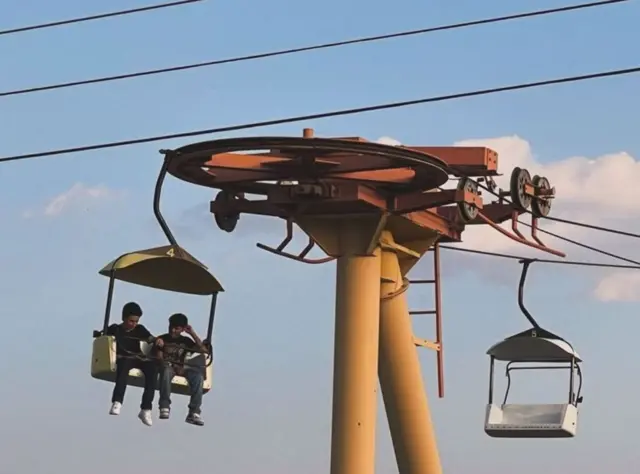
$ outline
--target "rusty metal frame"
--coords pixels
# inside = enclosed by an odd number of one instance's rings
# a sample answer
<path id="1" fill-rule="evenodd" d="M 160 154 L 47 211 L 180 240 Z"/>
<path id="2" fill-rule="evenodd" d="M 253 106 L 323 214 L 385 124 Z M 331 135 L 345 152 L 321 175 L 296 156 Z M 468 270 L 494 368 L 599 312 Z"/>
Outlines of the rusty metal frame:
<path id="1" fill-rule="evenodd" d="M 309 240 L 307 246 L 297 255 L 284 251 L 293 238 L 293 222 L 292 218 L 286 218 L 286 235 L 282 242 L 276 247 L 271 247 L 261 243 L 257 243 L 256 246 L 261 249 L 280 256 L 307 264 L 323 264 L 335 260 L 335 257 L 328 256 L 328 257 L 313 259 L 305 258 L 312 249 L 317 244 L 311 236 L 308 237 Z"/>
<path id="2" fill-rule="evenodd" d="M 415 192 L 397 195 L 393 199 L 393 204 L 390 211 L 397 214 L 404 214 L 418 211 L 422 211 L 453 203 L 466 203 L 474 206 L 479 209 L 483 208 L 484 204 L 481 196 L 465 190 L 455 189 L 446 189 L 438 192 Z"/>
<path id="3" fill-rule="evenodd" d="M 219 199 L 210 203 L 211 212 L 218 215 L 256 214 L 284 218 L 286 223 L 286 235 L 277 247 L 256 243 L 258 248 L 289 259 L 309 264 L 320 264 L 337 259 L 336 322 L 331 471 L 373 473 L 373 442 L 375 431 L 375 374 L 373 369 L 382 352 L 389 360 L 404 359 L 402 370 L 388 363 L 378 375 L 383 393 L 392 386 L 392 402 L 386 406 L 394 444 L 405 446 L 396 452 L 401 470 L 441 471 L 428 405 L 419 380 L 420 367 L 414 345 L 435 349 L 437 360 L 438 396 L 444 398 L 444 368 L 440 242 L 449 241 L 459 242 L 466 225 L 486 224 L 513 241 L 564 258 L 564 253 L 547 247 L 537 236 L 538 220 L 543 211 L 533 209 L 530 240 L 518 230 L 518 217 L 527 210 L 505 200 L 510 191 L 497 190 L 498 201 L 485 204 L 478 189 L 480 180 L 486 180 L 492 194 L 497 187 L 492 177 L 498 175 L 498 156 L 495 151 L 482 147 L 452 147 L 392 146 L 373 143 L 359 137 L 337 138 L 314 138 L 312 129 L 305 129 L 302 137 L 257 137 L 224 139 L 192 144 L 175 150 L 167 172 L 184 181 L 222 190 L 232 196 L 242 193 L 266 196 L 265 200 Z M 389 297 L 405 292 L 411 283 L 434 284 L 434 309 L 407 312 L 405 300 L 395 310 L 405 319 L 410 315 L 431 314 L 435 316 L 435 340 L 418 339 L 409 324 L 398 324 L 395 315 L 380 334 L 394 334 L 387 343 L 393 350 L 380 352 L 376 345 L 380 339 L 373 330 L 379 323 L 373 317 L 379 302 L 382 314 L 385 303 L 380 290 L 386 283 L 379 269 L 385 268 L 384 257 L 372 245 L 381 245 L 380 232 L 389 232 L 397 247 L 406 250 L 402 264 L 395 253 L 392 257 L 394 292 Z M 433 279 L 408 281 L 406 274 L 423 255 L 428 245 L 433 245 Z M 542 189 L 529 183 L 518 184 L 515 192 L 547 201 L 555 197 L 555 188 Z M 286 251 L 293 238 L 295 222 L 309 236 L 308 244 L 297 254 Z M 454 189 L 440 189 L 452 176 L 470 180 Z M 384 214 L 384 223 L 375 226 L 364 223 L 374 213 Z M 329 256 L 322 258 L 308 258 L 316 244 Z M 350 220 L 352 216 L 366 217 L 358 223 Z M 511 219 L 510 231 L 500 226 Z M 399 290 L 395 288 L 401 275 L 403 283 Z M 362 333 L 370 337 L 362 343 Z"/>
<path id="4" fill-rule="evenodd" d="M 517 226 L 519 214 L 517 210 L 512 210 L 511 223 L 512 233 L 501 227 L 481 212 L 477 213 L 479 218 L 495 230 L 514 241 L 535 249 L 561 257 L 566 257 L 566 253 L 547 247 L 537 236 L 537 226 L 538 218 L 532 217 L 531 235 L 535 242 L 532 242 L 525 237 L 519 230 Z"/>

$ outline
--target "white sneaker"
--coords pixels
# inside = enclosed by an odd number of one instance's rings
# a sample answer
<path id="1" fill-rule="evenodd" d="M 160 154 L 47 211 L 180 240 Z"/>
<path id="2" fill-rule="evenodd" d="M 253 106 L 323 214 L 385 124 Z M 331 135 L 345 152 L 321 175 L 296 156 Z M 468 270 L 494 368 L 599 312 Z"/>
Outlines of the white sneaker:
<path id="1" fill-rule="evenodd" d="M 122 404 L 119 402 L 113 402 L 111 408 L 109 412 L 110 415 L 120 415 Z"/>
<path id="2" fill-rule="evenodd" d="M 151 410 L 141 410 L 138 416 L 138 417 L 142 422 L 144 424 L 147 426 L 152 426 L 153 423 L 152 418 Z"/>

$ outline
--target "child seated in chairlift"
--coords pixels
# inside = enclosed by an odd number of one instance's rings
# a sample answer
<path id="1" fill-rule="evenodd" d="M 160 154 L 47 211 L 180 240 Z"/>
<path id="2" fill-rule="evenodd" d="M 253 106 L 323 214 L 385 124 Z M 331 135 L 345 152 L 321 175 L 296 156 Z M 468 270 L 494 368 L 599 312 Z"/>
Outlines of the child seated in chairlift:
<path id="1" fill-rule="evenodd" d="M 185 365 L 185 357 L 187 352 L 200 352 L 206 355 L 209 351 L 189 324 L 187 316 L 177 312 L 169 318 L 169 332 L 157 337 L 157 356 L 160 362 L 159 390 L 160 394 L 159 399 L 160 419 L 168 419 L 170 415 L 171 395 L 171 385 L 174 375 L 184 376 L 188 382 L 190 393 L 189 411 L 185 422 L 201 427 L 204 423 L 201 416 L 201 411 L 204 377 L 204 367 Z M 189 337 L 182 335 L 186 333 Z"/>
<path id="2" fill-rule="evenodd" d="M 106 332 L 107 335 L 115 336 L 116 342 L 116 377 L 112 397 L 112 404 L 109 414 L 114 415 L 119 415 L 121 410 L 128 382 L 129 371 L 134 368 L 140 369 L 144 375 L 145 383 L 138 418 L 147 426 L 152 426 L 152 418 L 151 413 L 157 378 L 157 366 L 155 361 L 147 360 L 141 350 L 141 342 L 154 343 L 156 340 L 144 325 L 138 323 L 143 313 L 139 305 L 134 302 L 129 302 L 122 308 L 122 323 L 109 326 Z"/>

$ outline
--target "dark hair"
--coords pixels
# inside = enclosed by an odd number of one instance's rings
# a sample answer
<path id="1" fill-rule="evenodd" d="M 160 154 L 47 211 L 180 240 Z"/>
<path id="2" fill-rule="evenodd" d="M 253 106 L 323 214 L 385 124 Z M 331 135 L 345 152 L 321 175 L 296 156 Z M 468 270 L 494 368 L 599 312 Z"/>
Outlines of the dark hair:
<path id="1" fill-rule="evenodd" d="M 181 313 L 177 313 L 172 315 L 171 315 L 169 319 L 169 326 L 170 328 L 179 327 L 184 327 L 188 325 L 188 320 L 187 316 Z"/>
<path id="2" fill-rule="evenodd" d="M 123 306 L 122 313 L 122 321 L 126 320 L 130 316 L 136 316 L 141 317 L 143 313 L 141 307 L 137 303 L 133 302 L 128 302 Z"/>

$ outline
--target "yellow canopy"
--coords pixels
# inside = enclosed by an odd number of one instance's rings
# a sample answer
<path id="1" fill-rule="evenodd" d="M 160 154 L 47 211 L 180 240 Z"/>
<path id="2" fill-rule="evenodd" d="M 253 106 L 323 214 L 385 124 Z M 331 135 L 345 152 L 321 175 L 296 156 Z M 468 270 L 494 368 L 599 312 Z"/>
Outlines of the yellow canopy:
<path id="1" fill-rule="evenodd" d="M 179 246 L 175 245 L 168 245 L 124 254 L 106 265 L 99 273 L 108 277 L 112 276 L 118 280 L 153 288 L 189 294 L 210 295 L 217 292 L 224 291 L 218 280 L 208 271 L 207 267 Z"/>

